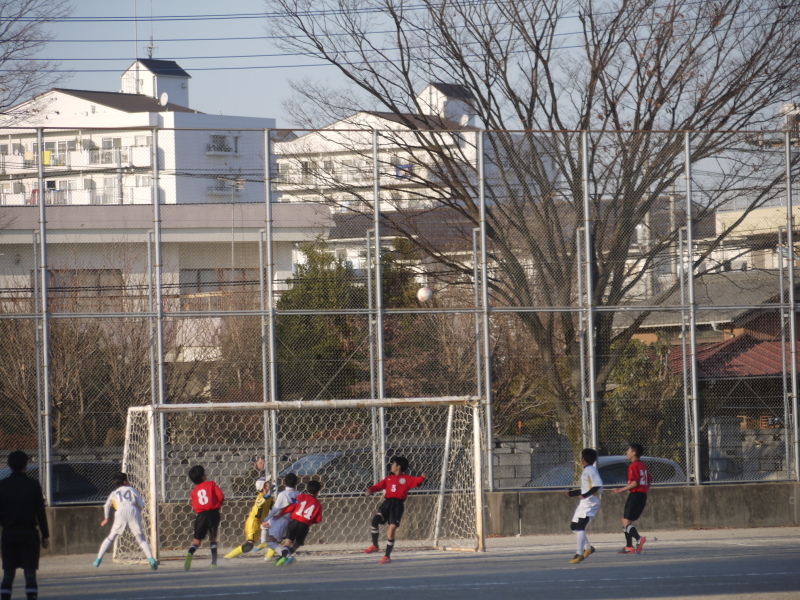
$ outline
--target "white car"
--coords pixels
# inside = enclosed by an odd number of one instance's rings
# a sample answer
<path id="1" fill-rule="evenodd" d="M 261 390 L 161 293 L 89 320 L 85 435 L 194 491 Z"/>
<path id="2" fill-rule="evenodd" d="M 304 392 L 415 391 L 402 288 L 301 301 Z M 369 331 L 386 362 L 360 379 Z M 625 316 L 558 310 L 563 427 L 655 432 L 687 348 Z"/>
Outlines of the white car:
<path id="1" fill-rule="evenodd" d="M 571 462 L 549 469 L 522 486 L 528 488 L 569 487 L 577 484 L 579 469 Z M 668 459 L 644 456 L 640 459 L 645 463 L 651 476 L 653 484 L 671 483 L 676 484 L 688 482 L 685 472 L 677 462 Z M 628 483 L 627 479 L 628 459 L 624 456 L 599 456 L 596 465 L 605 487 L 624 485 Z"/>

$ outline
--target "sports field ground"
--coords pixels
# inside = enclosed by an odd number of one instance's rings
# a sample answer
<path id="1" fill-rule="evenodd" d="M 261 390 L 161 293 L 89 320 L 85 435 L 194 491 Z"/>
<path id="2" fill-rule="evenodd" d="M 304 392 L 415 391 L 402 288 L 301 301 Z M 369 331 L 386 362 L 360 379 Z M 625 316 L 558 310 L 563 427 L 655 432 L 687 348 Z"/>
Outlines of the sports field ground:
<path id="1" fill-rule="evenodd" d="M 575 552 L 573 535 L 488 538 L 486 553 L 421 550 L 404 551 L 400 538 L 391 565 L 378 565 L 380 555 L 350 554 L 324 555 L 299 553 L 294 565 L 277 568 L 256 555 L 221 561 L 218 569 L 210 570 L 208 558 L 197 558 L 190 572 L 184 572 L 182 560 L 164 560 L 156 573 L 144 565 L 130 566 L 114 564 L 108 554 L 99 568 L 92 568 L 93 554 L 43 558 L 40 573 L 40 599 L 79 600 L 247 599 L 267 596 L 308 600 L 378 600 L 403 599 L 425 600 L 523 598 L 567 600 L 616 599 L 800 599 L 800 528 L 778 528 L 642 532 L 648 539 L 641 555 L 619 555 L 624 539 L 621 534 L 588 534 L 597 552 L 577 565 L 566 564 Z M 24 598 L 22 575 L 19 571 L 13 598 Z"/>

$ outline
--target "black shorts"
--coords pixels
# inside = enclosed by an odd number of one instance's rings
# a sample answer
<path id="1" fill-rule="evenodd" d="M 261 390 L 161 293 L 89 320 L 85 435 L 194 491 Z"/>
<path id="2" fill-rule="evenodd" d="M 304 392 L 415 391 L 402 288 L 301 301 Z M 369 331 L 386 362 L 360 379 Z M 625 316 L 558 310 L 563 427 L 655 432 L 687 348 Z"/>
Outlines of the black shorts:
<path id="1" fill-rule="evenodd" d="M 204 540 L 207 535 L 213 540 L 217 540 L 219 525 L 221 519 L 219 509 L 205 511 L 197 514 L 194 523 L 194 538 L 198 540 Z"/>
<path id="2" fill-rule="evenodd" d="M 635 521 L 639 519 L 645 507 L 647 500 L 647 494 L 642 492 L 630 492 L 625 505 L 623 518 L 630 521 Z"/>
<path id="3" fill-rule="evenodd" d="M 293 544 L 295 543 L 299 546 L 305 545 L 304 544 L 310 528 L 308 524 L 292 519 L 287 526 L 286 538 Z"/>
<path id="4" fill-rule="evenodd" d="M 7 530 L 2 530 L 2 541 L 0 541 L 0 550 L 2 554 L 2 567 L 4 571 L 10 571 L 19 568 L 26 570 L 35 570 L 39 568 L 40 546 L 40 538 L 37 528 L 24 528 L 11 531 Z"/>
<path id="5" fill-rule="evenodd" d="M 377 510 L 377 514 L 381 515 L 385 524 L 399 526 L 401 520 L 404 513 L 404 501 L 394 498 L 390 498 L 384 500 Z"/>

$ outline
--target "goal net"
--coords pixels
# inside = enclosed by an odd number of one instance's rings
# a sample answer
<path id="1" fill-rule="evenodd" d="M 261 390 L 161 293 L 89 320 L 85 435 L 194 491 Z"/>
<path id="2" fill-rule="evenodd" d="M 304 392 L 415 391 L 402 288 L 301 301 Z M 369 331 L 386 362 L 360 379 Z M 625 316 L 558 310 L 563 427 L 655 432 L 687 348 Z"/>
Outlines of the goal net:
<path id="1" fill-rule="evenodd" d="M 370 544 L 369 525 L 382 497 L 364 495 L 365 489 L 388 474 L 388 462 L 394 454 L 408 457 L 410 475 L 426 474 L 427 480 L 409 495 L 401 527 L 397 530 L 398 550 L 413 548 L 479 548 L 483 547 L 480 486 L 480 424 L 478 404 L 473 397 L 376 400 L 339 400 L 307 402 L 199 404 L 135 407 L 128 410 L 123 467 L 131 484 L 141 492 L 146 505 L 143 511 L 144 528 L 156 557 L 183 556 L 192 540 L 194 515 L 188 501 L 192 486 L 187 474 L 192 465 L 204 465 L 208 479 L 216 481 L 226 495 L 219 535 L 220 556 L 244 542 L 244 523 L 256 495 L 257 459 L 264 458 L 266 474 L 277 484 L 272 494 L 282 489 L 283 476 L 293 471 L 298 477 L 301 492 L 309 480 L 316 479 L 323 483 L 320 499 L 323 506 L 323 523 L 312 527 L 303 550 L 314 552 L 360 550 Z M 135 539 L 128 531 L 115 542 L 115 561 L 139 562 L 145 559 Z M 207 540 L 195 556 L 209 555 Z"/>

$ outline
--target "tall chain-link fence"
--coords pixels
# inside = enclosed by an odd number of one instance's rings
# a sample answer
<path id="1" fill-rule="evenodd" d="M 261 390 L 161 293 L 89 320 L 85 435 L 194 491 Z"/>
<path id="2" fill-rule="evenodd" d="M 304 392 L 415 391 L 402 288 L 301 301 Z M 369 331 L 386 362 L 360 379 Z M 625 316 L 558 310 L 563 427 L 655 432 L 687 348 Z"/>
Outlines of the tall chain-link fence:
<path id="1" fill-rule="evenodd" d="M 480 396 L 485 489 L 544 488 L 570 484 L 575 454 L 588 445 L 613 458 L 637 441 L 664 472 L 657 484 L 794 479 L 798 477 L 796 275 L 798 260 L 793 197 L 797 197 L 798 140 L 786 132 L 552 132 L 457 130 L 422 131 L 378 113 L 365 113 L 363 123 L 312 131 L 4 129 L 0 138 L 0 370 L 0 454 L 23 448 L 33 457 L 30 472 L 42 480 L 50 504 L 103 501 L 122 458 L 129 407 L 194 403 L 316 401 L 454 396 Z M 244 466 L 269 453 L 230 428 Z M 328 452 L 345 445 L 331 422 Z M 249 486 L 230 486 L 233 497 L 250 497 Z M 265 470 L 276 476 L 286 465 L 276 458 Z M 180 501 L 166 484 L 164 502 Z"/>

